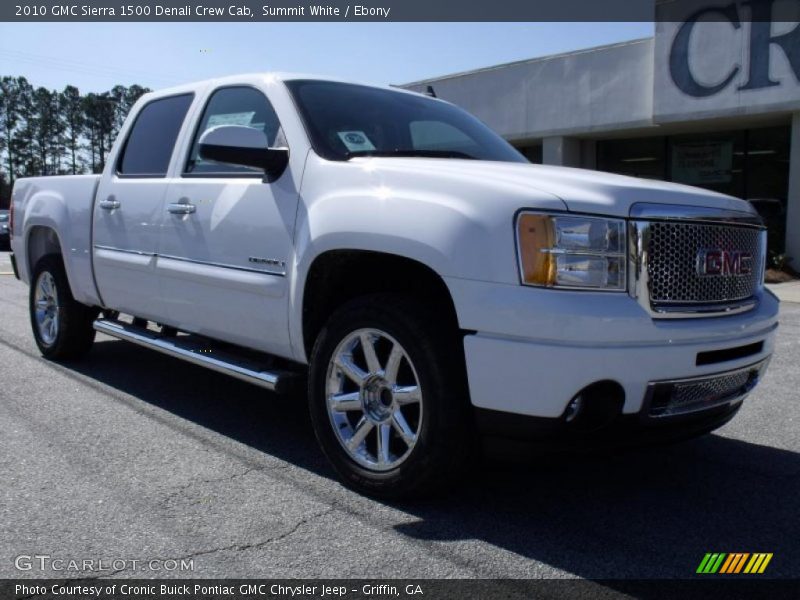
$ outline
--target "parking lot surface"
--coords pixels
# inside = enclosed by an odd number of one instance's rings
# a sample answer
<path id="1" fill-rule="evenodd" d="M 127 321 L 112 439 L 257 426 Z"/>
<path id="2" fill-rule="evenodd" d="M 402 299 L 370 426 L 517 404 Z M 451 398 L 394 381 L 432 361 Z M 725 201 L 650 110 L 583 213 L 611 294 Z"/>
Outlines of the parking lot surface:
<path id="1" fill-rule="evenodd" d="M 466 484 L 446 497 L 415 504 L 383 504 L 341 488 L 317 447 L 301 397 L 279 398 L 255 387 L 123 342 L 100 337 L 86 360 L 63 366 L 41 359 L 29 331 L 26 287 L 9 275 L 0 275 L 0 577 L 171 576 L 217 577 L 612 578 L 690 577 L 706 552 L 774 552 L 768 572 L 772 577 L 800 576 L 798 500 L 800 488 L 800 304 L 783 304 L 777 350 L 768 375 L 733 421 L 713 435 L 672 447 L 579 454 L 518 453 L 476 461 Z M 193 559 L 193 573 L 110 571 L 95 574 L 16 570 L 14 557 L 35 554 L 78 559 Z M 7 253 L 0 254 L 0 272 L 8 273 Z"/>

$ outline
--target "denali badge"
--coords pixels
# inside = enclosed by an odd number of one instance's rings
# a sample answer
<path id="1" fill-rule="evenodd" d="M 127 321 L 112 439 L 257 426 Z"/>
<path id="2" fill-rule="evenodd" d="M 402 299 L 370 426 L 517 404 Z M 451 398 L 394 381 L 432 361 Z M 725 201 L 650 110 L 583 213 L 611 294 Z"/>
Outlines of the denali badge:
<path id="1" fill-rule="evenodd" d="M 752 254 L 747 252 L 735 251 L 729 251 L 718 249 L 703 249 L 698 252 L 696 265 L 697 273 L 701 276 L 734 275 L 746 275 L 752 273 Z"/>

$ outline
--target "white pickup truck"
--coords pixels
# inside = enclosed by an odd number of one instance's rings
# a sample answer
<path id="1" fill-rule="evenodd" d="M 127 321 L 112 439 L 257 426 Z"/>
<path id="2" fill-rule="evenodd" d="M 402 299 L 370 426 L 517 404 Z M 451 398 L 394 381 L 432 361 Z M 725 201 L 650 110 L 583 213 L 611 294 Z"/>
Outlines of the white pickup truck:
<path id="1" fill-rule="evenodd" d="M 643 442 L 686 437 L 711 431 L 730 419 L 762 375 L 773 350 L 779 303 L 763 286 L 766 233 L 756 213 L 742 200 L 690 187 L 575 169 L 533 165 L 479 121 L 448 102 L 405 91 L 300 76 L 261 74 L 208 81 L 147 94 L 134 107 L 100 175 L 18 179 L 12 192 L 12 247 L 16 272 L 30 287 L 30 314 L 34 337 L 44 357 L 60 361 L 87 354 L 97 331 L 282 392 L 305 380 L 314 429 L 323 450 L 345 483 L 370 494 L 394 498 L 431 492 L 463 472 L 478 435 L 531 436 L 557 443 Z"/>

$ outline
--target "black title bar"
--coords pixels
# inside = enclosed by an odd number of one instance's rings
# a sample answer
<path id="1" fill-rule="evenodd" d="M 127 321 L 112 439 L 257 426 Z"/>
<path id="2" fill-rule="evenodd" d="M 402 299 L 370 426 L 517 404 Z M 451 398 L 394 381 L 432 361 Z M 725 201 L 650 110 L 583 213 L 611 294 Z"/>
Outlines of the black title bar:
<path id="1" fill-rule="evenodd" d="M 352 22 L 516 22 L 619 22 L 682 21 L 702 10 L 704 20 L 727 21 L 730 16 L 723 10 L 737 4 L 737 20 L 800 21 L 800 0 L 480 0 L 323 0 L 319 2 L 304 0 L 82 0 L 3 0 L 0 4 L 0 21 L 34 22 L 121 21 L 133 22 L 180 21 L 215 22 L 347 21 Z"/>

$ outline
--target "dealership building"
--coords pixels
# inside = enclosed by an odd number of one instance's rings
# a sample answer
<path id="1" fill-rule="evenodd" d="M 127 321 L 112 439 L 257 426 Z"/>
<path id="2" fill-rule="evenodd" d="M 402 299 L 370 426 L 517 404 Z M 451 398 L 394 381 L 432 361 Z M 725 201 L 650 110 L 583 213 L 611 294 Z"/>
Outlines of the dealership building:
<path id="1" fill-rule="evenodd" d="M 431 86 L 435 94 L 470 111 L 511 142 L 533 162 L 587 168 L 694 185 L 757 201 L 770 225 L 771 249 L 783 250 L 795 259 L 793 266 L 800 269 L 800 28 L 796 22 L 747 21 L 746 5 L 729 4 L 726 8 L 695 12 L 682 21 L 656 23 L 654 37 L 558 55 L 537 58 L 406 84 L 407 88 L 425 92 Z"/>

